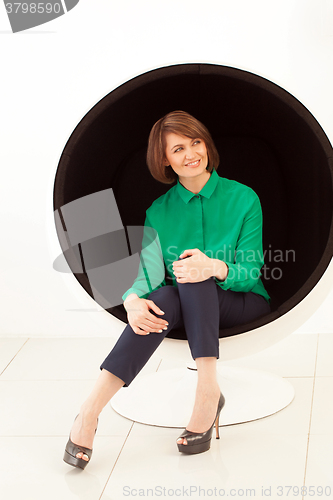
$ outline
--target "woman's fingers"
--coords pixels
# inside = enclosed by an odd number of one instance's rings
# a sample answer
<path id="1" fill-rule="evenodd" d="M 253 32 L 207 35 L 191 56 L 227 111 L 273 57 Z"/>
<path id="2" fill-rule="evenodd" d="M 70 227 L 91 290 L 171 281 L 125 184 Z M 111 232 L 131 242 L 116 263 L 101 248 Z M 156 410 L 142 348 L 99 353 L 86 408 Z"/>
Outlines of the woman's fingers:
<path id="1" fill-rule="evenodd" d="M 157 317 L 149 311 L 148 312 L 145 317 L 147 319 L 151 321 L 157 325 L 161 325 L 164 326 L 168 324 L 168 321 L 162 318 L 159 318 Z"/>
<path id="2" fill-rule="evenodd" d="M 132 326 L 133 331 L 138 334 L 141 335 L 145 335 L 149 333 L 162 333 L 163 331 L 164 330 L 160 328 L 156 329 L 150 327 L 147 325 L 141 324 L 135 327 Z"/>
<path id="3" fill-rule="evenodd" d="M 164 321 L 157 320 L 157 318 L 153 315 L 149 315 L 149 317 L 142 317 L 130 318 L 130 323 L 132 327 L 135 326 L 135 327 L 146 328 L 150 331 L 154 330 L 157 331 L 162 330 L 168 327 L 168 322 Z"/>
<path id="4" fill-rule="evenodd" d="M 136 333 L 142 334 L 142 329 L 144 333 L 145 332 L 151 332 L 162 333 L 164 329 L 165 330 L 166 330 L 168 326 L 168 325 L 167 321 L 162 324 L 154 322 L 156 321 L 151 321 L 147 318 L 142 318 L 144 319 L 138 319 L 134 320 L 130 323 L 132 328 L 135 332 Z M 156 319 L 156 317 L 152 315 L 153 316 L 151 317 Z M 134 330 L 137 329 L 140 328 L 140 330 Z"/>
<path id="5" fill-rule="evenodd" d="M 173 264 L 173 272 L 175 277 L 178 278 L 183 278 L 188 276 L 189 270 L 188 264 L 189 263 L 185 264 L 181 261 L 175 261 Z"/>
<path id="6" fill-rule="evenodd" d="M 134 333 L 138 334 L 139 335 L 143 335 L 141 336 L 148 335 L 150 332 L 149 331 L 141 330 L 137 327 L 138 328 L 133 328 Z"/>
<path id="7" fill-rule="evenodd" d="M 153 320 L 146 319 L 144 322 L 145 326 L 146 326 L 150 329 L 153 329 L 157 331 L 167 329 L 168 324 L 167 322 L 159 323 L 158 323 Z"/>
<path id="8" fill-rule="evenodd" d="M 148 313 L 145 317 L 152 322 L 154 328 L 162 328 L 166 326 L 168 326 L 168 321 L 163 319 L 164 318 L 158 318 L 153 314 L 149 311 L 149 309 L 153 310 L 156 314 L 160 315 L 164 315 L 165 313 L 152 301 L 147 299 Z"/>
<path id="9" fill-rule="evenodd" d="M 153 310 L 156 314 L 161 315 L 165 314 L 164 313 L 152 300 L 146 300 L 146 302 L 149 308 Z"/>
<path id="10" fill-rule="evenodd" d="M 148 333 L 150 333 L 150 329 L 142 323 L 137 321 L 132 321 L 132 319 L 129 323 L 135 334 L 144 335 Z"/>
<path id="11" fill-rule="evenodd" d="M 149 334 L 150 332 L 143 331 L 141 330 L 137 327 L 132 326 L 132 328 L 135 334 L 144 336 L 145 335 Z"/>
<path id="12" fill-rule="evenodd" d="M 184 251 L 183 250 L 182 254 L 180 254 L 179 258 L 183 259 L 188 256 L 192 256 L 192 255 L 197 253 L 200 252 L 198 249 L 188 249 Z"/>
<path id="13" fill-rule="evenodd" d="M 146 299 L 137 299 L 139 300 L 133 299 L 133 306 L 131 310 L 128 307 L 128 320 L 130 325 L 135 333 L 141 335 L 145 335 L 152 332 L 161 333 L 168 327 L 168 322 L 165 320 L 154 315 L 150 310 L 154 312 L 159 315 L 163 315 L 164 313 L 153 301 Z M 134 305 L 134 300 L 137 302 Z"/>
<path id="14" fill-rule="evenodd" d="M 167 328 L 168 324 L 161 324 L 151 320 L 147 318 L 145 318 L 140 321 L 140 320 L 136 322 L 135 326 L 139 326 L 142 329 L 152 332 L 152 331 L 156 332 L 160 332 Z M 155 318 L 154 315 L 153 318 Z"/>

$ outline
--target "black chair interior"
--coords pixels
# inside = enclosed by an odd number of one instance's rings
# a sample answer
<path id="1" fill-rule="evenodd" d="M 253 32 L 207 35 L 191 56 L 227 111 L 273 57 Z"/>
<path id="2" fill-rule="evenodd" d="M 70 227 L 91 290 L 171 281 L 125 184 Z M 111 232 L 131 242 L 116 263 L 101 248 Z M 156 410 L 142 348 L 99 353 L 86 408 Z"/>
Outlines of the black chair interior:
<path id="1" fill-rule="evenodd" d="M 184 64 L 158 69 L 137 77 L 114 90 L 94 106 L 80 122 L 67 142 L 59 162 L 54 188 L 54 210 L 60 209 L 64 204 L 103 189 L 112 187 L 124 226 L 143 225 L 146 210 L 157 197 L 165 193 L 172 186 L 156 182 L 148 171 L 145 160 L 148 135 L 153 124 L 166 113 L 178 109 L 191 113 L 205 124 L 211 133 L 220 155 L 219 175 L 245 184 L 254 189 L 260 198 L 263 212 L 263 244 L 265 256 L 265 267 L 262 278 L 265 286 L 272 299 L 272 313 L 250 323 L 220 331 L 220 338 L 243 333 L 268 323 L 292 309 L 311 291 L 325 271 L 332 257 L 333 155 L 331 144 L 319 124 L 308 110 L 290 94 L 270 81 L 248 72 L 229 67 L 207 64 Z M 127 322 L 126 310 L 120 305 L 107 310 L 122 321 Z M 73 273 L 85 290 L 92 295 L 86 273 Z M 170 331 L 169 337 L 186 339 L 185 330 Z"/>

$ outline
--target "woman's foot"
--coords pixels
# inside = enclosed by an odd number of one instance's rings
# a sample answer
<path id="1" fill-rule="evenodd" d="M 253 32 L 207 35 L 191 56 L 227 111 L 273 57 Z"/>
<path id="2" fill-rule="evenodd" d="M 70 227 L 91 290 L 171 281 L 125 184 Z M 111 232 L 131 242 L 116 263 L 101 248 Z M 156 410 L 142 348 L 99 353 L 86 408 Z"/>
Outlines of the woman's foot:
<path id="1" fill-rule="evenodd" d="M 185 429 L 192 432 L 201 433 L 207 431 L 211 427 L 215 420 L 220 394 L 220 389 L 217 384 L 213 387 L 201 386 L 197 388 L 194 409 L 189 423 Z M 186 437 L 177 439 L 177 443 L 187 445 Z"/>
<path id="2" fill-rule="evenodd" d="M 79 445 L 86 448 L 92 449 L 95 433 L 97 426 L 97 416 L 88 415 L 81 411 L 75 420 L 73 424 L 72 429 L 70 435 L 70 439 L 74 444 Z M 86 461 L 89 461 L 89 457 L 82 452 L 76 454 L 76 458 L 81 458 Z"/>

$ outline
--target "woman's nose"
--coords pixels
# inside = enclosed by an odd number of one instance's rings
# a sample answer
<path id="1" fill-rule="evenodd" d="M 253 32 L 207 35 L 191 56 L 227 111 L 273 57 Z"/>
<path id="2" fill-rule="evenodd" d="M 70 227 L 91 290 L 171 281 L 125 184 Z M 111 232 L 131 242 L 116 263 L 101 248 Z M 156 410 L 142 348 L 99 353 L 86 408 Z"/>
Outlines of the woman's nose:
<path id="1" fill-rule="evenodd" d="M 193 153 L 192 149 L 187 149 L 185 153 L 186 153 L 186 158 L 189 158 L 190 159 L 194 157 L 194 151 Z"/>

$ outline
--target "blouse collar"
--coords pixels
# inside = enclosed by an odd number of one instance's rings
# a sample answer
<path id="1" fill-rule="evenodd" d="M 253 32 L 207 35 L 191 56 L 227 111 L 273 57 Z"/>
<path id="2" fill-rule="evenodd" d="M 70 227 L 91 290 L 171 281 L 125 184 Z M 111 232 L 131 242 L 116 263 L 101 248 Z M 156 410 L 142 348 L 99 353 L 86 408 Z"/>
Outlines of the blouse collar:
<path id="1" fill-rule="evenodd" d="M 187 204 L 194 196 L 198 196 L 200 195 L 205 197 L 210 198 L 214 191 L 217 185 L 219 176 L 214 168 L 211 173 L 210 177 L 198 194 L 192 192 L 187 189 L 180 183 L 179 178 L 178 179 L 176 187 L 179 194 L 183 201 Z"/>

